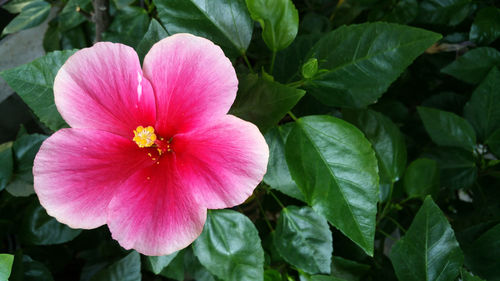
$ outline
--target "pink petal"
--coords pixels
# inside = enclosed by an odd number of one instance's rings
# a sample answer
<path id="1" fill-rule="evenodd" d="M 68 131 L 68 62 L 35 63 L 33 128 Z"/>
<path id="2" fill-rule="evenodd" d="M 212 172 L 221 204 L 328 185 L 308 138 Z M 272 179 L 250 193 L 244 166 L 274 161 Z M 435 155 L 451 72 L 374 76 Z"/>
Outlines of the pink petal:
<path id="1" fill-rule="evenodd" d="M 236 96 L 238 81 L 233 66 L 220 48 L 207 39 L 188 34 L 175 34 L 160 41 L 154 45 L 144 59 L 144 74 L 151 82 L 156 96 L 157 108 L 157 120 L 156 129 L 164 136 L 170 137 L 179 132 L 186 132 L 215 117 L 217 118 L 227 113 Z"/>
<path id="2" fill-rule="evenodd" d="M 269 154 L 269 150 L 264 138 L 256 126 L 231 115 L 226 115 L 215 123 L 192 131 L 188 133 L 175 136 L 172 144 L 178 163 L 178 167 L 183 178 L 185 187 L 199 203 L 207 208 L 212 209 L 231 207 L 243 203 L 252 193 L 254 189 L 261 181 L 266 171 Z"/>
<path id="3" fill-rule="evenodd" d="M 143 254 L 156 256 L 169 254 L 186 247 L 196 239 L 202 231 L 206 216 L 206 209 L 196 203 L 189 193 L 184 191 L 183 181 L 177 171 L 175 156 L 170 155 L 161 159 L 161 165 L 154 165 L 153 167 L 144 169 L 133 176 L 119 188 L 109 205 L 107 223 L 113 238 L 119 242 L 125 249 L 134 249 Z"/>
<path id="4" fill-rule="evenodd" d="M 106 221 L 106 208 L 118 186 L 136 171 L 153 163 L 145 151 L 138 148 L 135 143 L 123 137 L 102 131 L 87 129 L 62 129 L 51 136 L 43 143 L 35 159 L 33 171 L 34 177 L 34 187 L 40 202 L 51 216 L 73 228 L 93 228 L 103 225 Z"/>
<path id="5" fill-rule="evenodd" d="M 125 45 L 106 42 L 96 44 L 92 47 L 83 49 L 77 52 L 69 58 L 59 71 L 54 82 L 54 88 L 55 102 L 59 111 L 68 124 L 74 128 L 90 128 L 103 130 L 129 137 L 133 135 L 133 130 L 139 125 L 143 126 L 154 125 L 156 111 L 153 91 L 148 80 L 143 76 L 138 57 L 133 49 Z"/>

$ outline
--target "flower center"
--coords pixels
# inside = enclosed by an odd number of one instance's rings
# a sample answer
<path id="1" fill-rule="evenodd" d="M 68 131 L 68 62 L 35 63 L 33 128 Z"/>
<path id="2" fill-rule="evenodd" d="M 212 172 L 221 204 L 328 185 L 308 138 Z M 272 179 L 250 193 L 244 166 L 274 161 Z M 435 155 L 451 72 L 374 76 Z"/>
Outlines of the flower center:
<path id="1" fill-rule="evenodd" d="M 149 126 L 145 128 L 143 126 L 139 126 L 132 132 L 134 132 L 134 136 L 133 141 L 135 141 L 138 146 L 142 148 L 146 147 L 150 147 L 154 144 L 157 139 L 157 137 L 154 132 L 154 128 L 151 126 Z"/>
<path id="2" fill-rule="evenodd" d="M 140 148 L 156 148 L 159 156 L 167 152 L 172 152 L 172 147 L 171 145 L 172 139 L 166 140 L 162 137 L 157 137 L 152 126 L 142 127 L 144 126 L 138 126 L 134 131 L 134 137 L 133 139 Z M 157 160 L 149 153 L 147 154 L 155 161 Z"/>

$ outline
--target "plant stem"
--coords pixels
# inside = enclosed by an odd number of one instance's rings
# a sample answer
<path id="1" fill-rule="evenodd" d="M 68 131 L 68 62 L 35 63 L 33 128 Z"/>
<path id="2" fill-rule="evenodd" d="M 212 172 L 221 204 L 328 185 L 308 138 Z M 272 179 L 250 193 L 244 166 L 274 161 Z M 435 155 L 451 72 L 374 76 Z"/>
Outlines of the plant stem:
<path id="1" fill-rule="evenodd" d="M 267 225 L 271 231 L 271 232 L 274 231 L 274 230 L 269 220 L 267 219 L 265 211 L 258 197 L 256 195 L 255 197 L 256 201 L 258 204 L 260 212 L 261 212 L 264 219 Z"/>
<path id="2" fill-rule="evenodd" d="M 280 206 L 282 209 L 286 209 L 286 208 L 282 203 L 272 191 L 273 190 L 268 189 L 268 193 L 273 197 Z"/>
<path id="3" fill-rule="evenodd" d="M 389 209 L 390 204 L 391 206 L 392 195 L 393 191 L 394 183 L 391 183 L 390 187 L 390 191 L 385 205 L 381 212 L 379 217 L 376 222 L 377 223 L 378 223 L 384 218 L 386 214 Z"/>
<path id="4" fill-rule="evenodd" d="M 288 115 L 295 121 L 297 121 L 298 118 L 290 111 L 288 111 Z"/>
<path id="5" fill-rule="evenodd" d="M 254 74 L 255 73 L 251 65 L 245 52 L 242 55 L 245 62 L 246 62 L 248 69 L 249 67 L 250 73 Z"/>
<path id="6" fill-rule="evenodd" d="M 98 42 L 102 40 L 102 33 L 107 30 L 110 21 L 109 10 L 109 0 L 93 0 L 92 2 L 94 10 L 93 16 L 93 20 L 96 26 L 95 41 L 96 42 Z"/>
<path id="7" fill-rule="evenodd" d="M 396 239 L 395 239 L 391 236 L 382 230 L 378 229 L 377 231 L 384 235 L 385 237 L 393 241 L 396 241 Z"/>
<path id="8" fill-rule="evenodd" d="M 396 220 L 389 216 L 387 216 L 387 220 L 388 219 L 392 222 L 404 233 L 406 233 L 406 229 L 401 226 Z"/>
<path id="9" fill-rule="evenodd" d="M 273 50 L 271 61 L 269 73 L 270 74 L 272 75 L 273 74 L 274 64 L 275 64 L 276 52 L 277 51 Z"/>
<path id="10" fill-rule="evenodd" d="M 298 81 L 297 81 L 286 84 L 286 86 L 290 87 L 297 88 L 303 85 L 304 84 L 304 80 L 300 80 Z"/>

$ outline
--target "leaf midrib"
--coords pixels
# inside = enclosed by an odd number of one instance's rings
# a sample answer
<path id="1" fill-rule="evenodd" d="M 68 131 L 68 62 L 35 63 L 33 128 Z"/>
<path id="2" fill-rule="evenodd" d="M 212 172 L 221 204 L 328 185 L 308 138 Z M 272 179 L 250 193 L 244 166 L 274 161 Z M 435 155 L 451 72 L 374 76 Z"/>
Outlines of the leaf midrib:
<path id="1" fill-rule="evenodd" d="M 313 141 L 312 139 L 304 128 L 302 129 L 304 133 L 304 134 L 309 141 L 312 145 L 315 151 L 316 151 L 323 163 L 327 168 L 327 169 L 334 180 L 335 183 L 338 187 L 343 199 L 348 207 L 350 213 L 355 222 L 356 228 L 359 232 L 360 233 L 363 240 L 364 244 L 363 246 L 367 247 L 369 243 L 368 242 L 365 238 L 362 231 L 361 231 L 359 223 L 355 216 L 350 204 L 349 205 L 349 201 L 347 201 L 346 197 L 337 180 L 337 178 L 331 169 L 326 160 L 320 152 L 320 150 Z M 300 127 L 306 126 L 330 138 L 336 139 L 336 138 L 326 134 L 312 127 L 305 124 L 299 119 L 297 123 Z M 343 230 L 340 231 L 344 232 Z"/>
<path id="2" fill-rule="evenodd" d="M 358 63 L 380 55 L 387 52 L 391 52 L 399 48 L 405 47 L 417 44 L 417 43 L 422 41 L 429 40 L 430 36 L 428 38 L 424 38 L 419 40 L 412 41 L 404 44 L 399 44 L 395 47 L 390 49 L 386 49 L 372 54 L 370 55 L 372 56 L 366 55 L 355 60 L 352 60 L 346 63 L 340 65 L 328 71 L 318 75 L 314 80 L 318 80 L 323 77 L 330 74 L 338 71 L 343 68 L 345 68 L 349 66 L 358 64 Z"/>
<path id="3" fill-rule="evenodd" d="M 242 54 L 244 53 L 239 47 L 226 32 L 226 31 L 220 28 L 219 27 L 213 19 L 209 17 L 209 15 L 202 9 L 192 0 L 189 0 L 189 1 L 200 13 L 204 15 L 207 20 L 218 30 L 224 35 L 224 36 L 233 46 L 237 50 Z M 232 14 L 232 8 L 230 8 L 231 12 Z M 239 30 L 238 27 L 237 30 Z"/>

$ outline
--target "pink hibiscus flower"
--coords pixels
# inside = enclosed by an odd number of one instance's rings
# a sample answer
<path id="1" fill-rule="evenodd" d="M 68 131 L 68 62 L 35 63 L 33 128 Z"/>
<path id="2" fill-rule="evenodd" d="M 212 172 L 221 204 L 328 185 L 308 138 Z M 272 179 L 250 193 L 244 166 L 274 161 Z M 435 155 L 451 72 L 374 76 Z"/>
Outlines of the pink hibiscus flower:
<path id="1" fill-rule="evenodd" d="M 221 49 L 206 39 L 187 34 L 177 34 L 157 42 L 145 57 L 142 70 L 136 52 L 128 46 L 105 42 L 79 51 L 69 58 L 59 71 L 54 82 L 55 103 L 62 116 L 72 128 L 59 130 L 44 142 L 36 157 L 33 170 L 35 190 L 41 203 L 50 215 L 73 228 L 91 229 L 107 224 L 114 238 L 126 249 L 134 249 L 146 255 L 165 255 L 186 247 L 200 235 L 206 218 L 206 210 L 231 207 L 243 203 L 262 179 L 267 167 L 268 147 L 257 127 L 227 113 L 235 98 L 238 83 L 234 68 Z"/>

